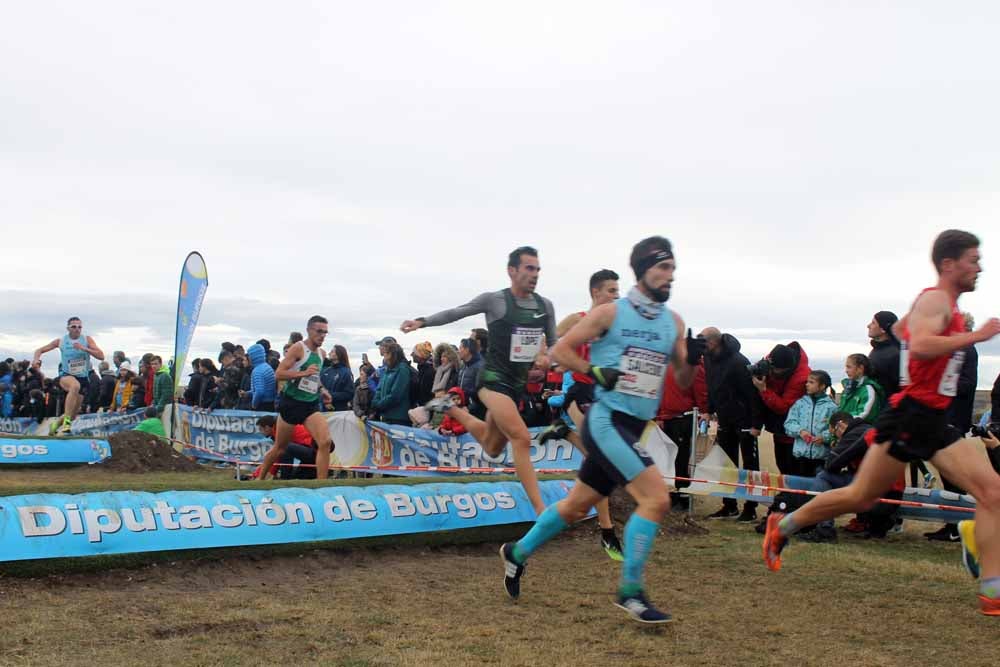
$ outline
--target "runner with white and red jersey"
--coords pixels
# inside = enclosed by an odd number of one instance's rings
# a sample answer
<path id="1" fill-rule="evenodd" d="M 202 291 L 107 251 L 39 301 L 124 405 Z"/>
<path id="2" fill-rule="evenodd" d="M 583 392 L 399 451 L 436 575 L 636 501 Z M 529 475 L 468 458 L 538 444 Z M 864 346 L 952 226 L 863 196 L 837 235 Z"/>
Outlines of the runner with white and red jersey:
<path id="1" fill-rule="evenodd" d="M 933 243 L 932 259 L 939 276 L 937 286 L 923 290 L 905 317 L 893 327 L 901 343 L 901 390 L 890 398 L 890 408 L 880 415 L 875 425 L 875 444 L 868 451 L 853 482 L 848 486 L 823 493 L 791 514 L 772 513 L 768 518 L 762 552 L 767 566 L 776 572 L 781 566 L 781 553 L 790 536 L 802 528 L 846 513 L 867 510 L 889 489 L 911 461 L 930 460 L 947 479 L 967 490 L 977 500 L 975 538 L 979 553 L 981 577 L 979 595 L 980 612 L 1000 618 L 1000 475 L 983 460 L 983 453 L 947 421 L 946 411 L 956 393 L 966 347 L 989 340 L 1000 334 L 1000 319 L 993 318 L 977 331 L 965 332 L 964 320 L 956 304 L 961 293 L 974 291 L 980 268 L 979 238 L 960 229 L 942 232 Z"/>
<path id="2" fill-rule="evenodd" d="M 574 371 L 570 371 L 572 382 L 562 399 L 563 412 L 570 417 L 572 424 L 561 418 L 557 418 L 536 437 L 541 446 L 551 439 L 565 439 L 586 457 L 586 451 L 579 435 L 585 412 L 595 400 L 595 380 L 588 375 Z M 619 275 L 612 270 L 603 269 L 592 274 L 589 280 L 589 291 L 591 298 L 591 310 L 604 304 L 611 303 L 619 298 Z M 611 560 L 624 561 L 623 551 L 611 518 L 608 500 L 604 498 L 596 505 L 602 547 Z M 587 315 L 583 310 L 565 317 L 556 327 L 557 336 L 562 336 Z M 591 342 L 584 342 L 573 350 L 578 356 L 589 362 Z"/>

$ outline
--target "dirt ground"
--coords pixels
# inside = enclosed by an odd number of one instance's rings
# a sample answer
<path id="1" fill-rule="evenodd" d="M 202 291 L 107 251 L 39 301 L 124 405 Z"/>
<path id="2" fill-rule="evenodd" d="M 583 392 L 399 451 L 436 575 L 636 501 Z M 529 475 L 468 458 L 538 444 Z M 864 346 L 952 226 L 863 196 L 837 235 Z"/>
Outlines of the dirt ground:
<path id="1" fill-rule="evenodd" d="M 120 433 L 112 434 L 108 439 L 111 445 L 112 458 L 100 464 L 101 468 L 109 471 L 129 473 L 164 472 L 189 472 L 201 470 L 202 466 L 177 452 L 171 444 L 148 434 L 135 431 L 125 431 Z"/>
<path id="2" fill-rule="evenodd" d="M 523 525 L 496 531 L 495 540 L 467 546 L 390 546 L 373 549 L 310 549 L 297 553 L 238 552 L 85 573 L 14 577 L 0 573 L 0 618 L 7 620 L 0 641 L 1 665 L 250 665 L 283 663 L 301 665 L 687 665 L 903 665 L 948 663 L 952 666 L 996 664 L 997 621 L 976 615 L 973 583 L 959 566 L 957 545 L 928 544 L 912 532 L 878 544 L 845 538 L 837 545 L 792 544 L 782 573 L 769 573 L 760 561 L 760 540 L 750 526 L 715 521 L 688 529 L 685 517 L 674 515 L 651 558 L 647 583 L 652 599 L 673 611 L 676 622 L 657 631 L 637 627 L 610 604 L 620 566 L 603 555 L 593 522 L 575 527 L 542 549 L 529 563 L 519 603 L 508 601 L 501 590 L 498 543 L 523 532 Z"/>

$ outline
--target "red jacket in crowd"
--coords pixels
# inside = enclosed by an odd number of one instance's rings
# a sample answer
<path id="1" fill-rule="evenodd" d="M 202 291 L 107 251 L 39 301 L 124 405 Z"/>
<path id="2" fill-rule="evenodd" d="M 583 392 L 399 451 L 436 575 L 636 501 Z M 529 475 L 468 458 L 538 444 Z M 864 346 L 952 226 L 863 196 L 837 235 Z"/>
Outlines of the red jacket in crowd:
<path id="1" fill-rule="evenodd" d="M 698 364 L 692 385 L 687 389 L 681 389 L 676 382 L 672 365 L 668 365 L 661 401 L 657 413 L 656 420 L 667 420 L 682 416 L 696 406 L 703 413 L 708 413 L 708 393 L 704 364 Z"/>
<path id="2" fill-rule="evenodd" d="M 796 350 L 799 356 L 798 366 L 787 376 L 780 379 L 769 375 L 766 380 L 766 388 L 760 395 L 765 407 L 772 413 L 781 417 L 781 424 L 776 424 L 776 431 L 769 428 L 773 433 L 784 435 L 783 428 L 784 418 L 794 403 L 805 394 L 805 384 L 811 371 L 806 353 L 797 342 L 792 342 L 787 346 Z"/>

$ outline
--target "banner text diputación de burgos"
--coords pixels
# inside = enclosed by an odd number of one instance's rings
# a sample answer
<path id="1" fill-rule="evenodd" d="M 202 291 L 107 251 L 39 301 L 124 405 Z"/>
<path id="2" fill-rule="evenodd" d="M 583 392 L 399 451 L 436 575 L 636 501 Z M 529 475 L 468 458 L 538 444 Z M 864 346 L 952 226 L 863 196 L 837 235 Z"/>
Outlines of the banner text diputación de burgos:
<path id="1" fill-rule="evenodd" d="M 380 510 L 372 500 L 361 498 L 349 500 L 340 494 L 323 503 L 318 514 L 309 503 L 299 501 L 276 503 L 268 496 L 255 503 L 242 497 L 235 503 L 174 505 L 161 499 L 148 506 L 113 508 L 82 508 L 73 502 L 60 505 L 30 505 L 17 507 L 22 536 L 28 538 L 56 536 L 68 531 L 72 535 L 85 535 L 89 543 L 101 542 L 104 535 L 111 535 L 123 530 L 133 533 L 163 530 L 182 531 L 210 528 L 237 528 L 243 526 L 282 526 L 298 524 L 314 524 L 318 521 L 337 523 L 356 520 L 365 521 L 378 518 Z M 475 518 L 479 512 L 513 509 L 517 503 L 508 491 L 426 495 L 392 492 L 382 494 L 390 519 L 449 514 L 465 519 Z"/>

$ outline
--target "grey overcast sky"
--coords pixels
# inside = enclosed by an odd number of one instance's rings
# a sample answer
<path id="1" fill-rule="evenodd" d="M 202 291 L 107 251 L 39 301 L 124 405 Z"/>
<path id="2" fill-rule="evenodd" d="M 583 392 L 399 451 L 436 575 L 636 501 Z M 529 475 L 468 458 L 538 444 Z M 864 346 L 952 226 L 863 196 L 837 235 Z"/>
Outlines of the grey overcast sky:
<path id="1" fill-rule="evenodd" d="M 22 356 L 64 331 L 65 317 L 78 314 L 104 350 L 172 352 L 178 271 L 189 249 L 203 252 L 211 282 L 192 352 L 215 356 L 222 339 L 247 344 L 265 335 L 278 345 L 312 313 L 325 314 L 355 360 L 403 320 L 464 302 L 479 292 L 505 286 L 505 254 L 522 243 L 538 246 L 543 270 L 539 291 L 553 300 L 560 315 L 587 307 L 586 279 L 598 267 L 619 270 L 626 288 L 633 283 L 626 261 L 632 243 L 655 232 L 673 239 L 679 261 L 672 304 L 695 329 L 712 324 L 735 333 L 753 358 L 780 341 L 799 339 L 817 366 L 840 378 L 844 355 L 869 349 L 864 327 L 878 309 L 904 312 L 917 291 L 935 280 L 928 250 L 937 231 L 958 226 L 980 234 L 986 272 L 962 305 L 980 320 L 1000 314 L 1000 85 L 1000 6 L 995 3 L 617 2 L 148 3 L 102 2 L 0 3 L 0 222 L 2 229 L 0 356 Z M 405 348 L 422 339 L 454 341 L 482 320 L 402 337 Z M 981 346 L 980 386 L 989 386 L 1000 369 L 1000 343 Z"/>

